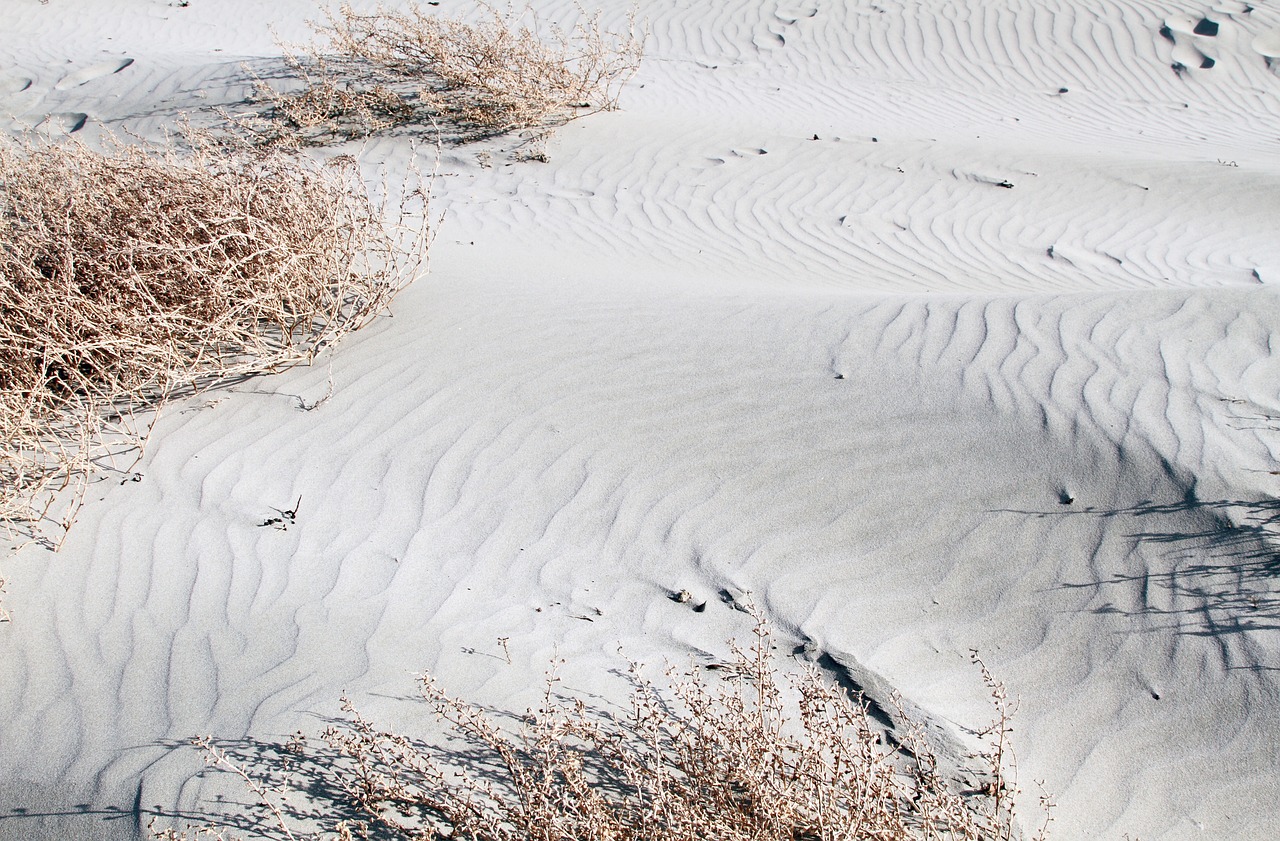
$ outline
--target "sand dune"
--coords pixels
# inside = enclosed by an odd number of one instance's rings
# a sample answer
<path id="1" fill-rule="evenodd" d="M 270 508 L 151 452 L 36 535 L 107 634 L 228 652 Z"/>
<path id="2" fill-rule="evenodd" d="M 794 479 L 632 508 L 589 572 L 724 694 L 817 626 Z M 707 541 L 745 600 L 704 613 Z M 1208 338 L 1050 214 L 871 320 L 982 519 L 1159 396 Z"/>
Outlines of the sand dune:
<path id="1" fill-rule="evenodd" d="M 1014 736 L 1030 813 L 1037 779 L 1057 798 L 1052 838 L 1267 838 L 1276 824 L 1280 588 L 1275 571 L 1278 304 L 1280 197 L 1275 4 L 1110 2 L 666 3 L 643 4 L 651 33 L 646 61 L 618 111 L 571 123 L 549 140 L 551 163 L 512 163 L 503 153 L 522 138 L 445 149 L 435 202 L 447 211 L 426 278 L 318 365 L 208 393 L 166 411 L 133 474 L 104 473 L 60 554 L 29 549 L 3 564 L 14 622 L 0 627 L 0 838 L 138 838 L 153 814 L 201 815 L 222 788 L 184 741 L 195 733 L 268 741 L 322 725 L 344 691 L 375 715 L 412 722 L 412 672 L 431 668 L 452 692 L 514 710 L 531 703 L 552 653 L 566 658 L 565 686 L 617 700 L 618 644 L 639 659 L 723 656 L 725 637 L 749 628 L 735 604 L 749 593 L 787 636 L 879 692 L 895 687 L 959 743 L 989 715 L 967 652 L 976 647 L 1021 702 Z M 269 22 L 287 39 L 303 38 L 310 4 L 138 3 L 20 1 L 1 43 L 0 111 L 21 125 L 161 134 L 179 114 L 242 101 L 249 82 L 239 63 L 273 61 Z M 421 150 L 394 136 L 361 147 L 366 166 L 398 172 Z M 571 16 L 572 3 L 539 3 L 549 19 Z M 609 2 L 605 22 L 622 21 L 626 4 Z"/>

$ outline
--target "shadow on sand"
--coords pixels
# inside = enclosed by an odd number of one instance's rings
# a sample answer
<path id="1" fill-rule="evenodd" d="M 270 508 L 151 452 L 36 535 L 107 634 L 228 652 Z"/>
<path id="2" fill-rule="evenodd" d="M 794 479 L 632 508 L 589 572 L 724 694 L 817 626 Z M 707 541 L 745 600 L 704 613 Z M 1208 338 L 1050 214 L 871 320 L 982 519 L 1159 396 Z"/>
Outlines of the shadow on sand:
<path id="1" fill-rule="evenodd" d="M 1129 568 L 1103 577 L 1102 569 L 1095 580 L 1060 583 L 1062 589 L 1096 591 L 1105 603 L 1091 609 L 1096 614 L 1119 614 L 1149 620 L 1151 629 L 1167 629 L 1183 635 L 1218 636 L 1248 632 L 1280 630 L 1280 500 L 1198 500 L 1190 489 L 1184 500 L 1172 503 L 1145 502 L 1126 508 L 1018 512 L 1046 517 L 1088 517 L 1132 522 L 1125 536 L 1136 550 L 1155 545 L 1156 551 L 1133 551 Z"/>

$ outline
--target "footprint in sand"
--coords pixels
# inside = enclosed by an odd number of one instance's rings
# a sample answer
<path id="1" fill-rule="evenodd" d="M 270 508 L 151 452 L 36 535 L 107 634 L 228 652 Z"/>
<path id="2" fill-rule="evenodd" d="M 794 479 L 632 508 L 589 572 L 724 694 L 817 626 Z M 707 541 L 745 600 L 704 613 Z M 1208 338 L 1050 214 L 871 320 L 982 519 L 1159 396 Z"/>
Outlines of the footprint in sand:
<path id="1" fill-rule="evenodd" d="M 785 46 L 786 41 L 784 35 L 770 28 L 768 31 L 757 33 L 753 36 L 753 44 L 760 50 L 766 51 L 776 49 Z"/>
<path id="2" fill-rule="evenodd" d="M 756 148 L 736 149 L 731 149 L 729 153 L 723 156 L 707 157 L 704 166 L 694 167 L 697 169 L 708 169 L 723 166 L 735 159 L 745 159 L 751 157 L 756 157 L 768 154 L 766 149 L 755 147 Z"/>
<path id="3" fill-rule="evenodd" d="M 1184 14 L 1179 14 L 1165 19 L 1162 34 L 1173 41 L 1170 34 L 1217 36 L 1219 24 L 1207 18 Z"/>
<path id="4" fill-rule="evenodd" d="M 818 14 L 818 9 L 813 6 L 805 6 L 807 7 L 785 8 L 781 7 L 774 12 L 774 17 L 783 23 L 789 25 L 794 24 L 801 19 L 812 18 Z"/>
<path id="5" fill-rule="evenodd" d="M 1175 45 L 1172 54 L 1176 69 L 1179 65 L 1184 68 L 1194 68 L 1207 69 L 1211 68 L 1216 64 L 1215 60 L 1207 55 L 1191 43 L 1180 43 Z"/>
<path id="6" fill-rule="evenodd" d="M 97 63 L 80 69 L 71 73 L 64 77 L 54 86 L 56 90 L 62 91 L 79 86 L 96 79 L 117 73 L 129 66 L 135 61 L 131 58 L 121 58 Z"/>
<path id="7" fill-rule="evenodd" d="M 1015 185 L 1006 178 L 988 173 L 981 173 L 975 172 L 963 173 L 957 172 L 957 177 L 963 176 L 969 180 L 980 184 L 996 186 L 1007 189 L 1013 189 Z"/>
<path id="8" fill-rule="evenodd" d="M 87 121 L 89 115 L 79 112 L 59 112 L 49 114 L 36 125 L 39 130 L 52 134 L 64 134 L 68 135 L 78 131 L 83 128 Z"/>
<path id="9" fill-rule="evenodd" d="M 1124 263 L 1121 259 L 1106 253 L 1093 250 L 1055 243 L 1046 249 L 1046 255 L 1051 259 L 1059 261 L 1081 270 L 1093 272 L 1111 272 Z"/>
<path id="10" fill-rule="evenodd" d="M 753 37 L 753 42 L 757 49 L 764 51 L 772 50 L 785 46 L 786 42 L 785 29 L 794 26 L 799 20 L 816 17 L 818 8 L 805 6 L 797 8 L 779 8 L 774 13 L 775 21 L 769 24 L 766 31 L 756 33 Z"/>
<path id="11" fill-rule="evenodd" d="M 1208 69 L 1215 66 L 1216 60 L 1199 47 L 1196 39 L 1213 38 L 1217 36 L 1220 28 L 1219 23 L 1207 17 L 1184 14 L 1167 17 L 1158 33 L 1175 46 L 1172 51 L 1172 66 L 1175 72 L 1180 73 L 1191 68 Z"/>
<path id="12" fill-rule="evenodd" d="M 29 88 L 32 84 L 33 80 L 28 77 L 17 75 L 0 75 L 0 96 L 5 96 L 15 94 L 23 91 Z"/>
<path id="13" fill-rule="evenodd" d="M 1251 44 L 1252 49 L 1270 62 L 1280 60 L 1280 29 L 1274 29 L 1260 34 L 1254 38 Z"/>

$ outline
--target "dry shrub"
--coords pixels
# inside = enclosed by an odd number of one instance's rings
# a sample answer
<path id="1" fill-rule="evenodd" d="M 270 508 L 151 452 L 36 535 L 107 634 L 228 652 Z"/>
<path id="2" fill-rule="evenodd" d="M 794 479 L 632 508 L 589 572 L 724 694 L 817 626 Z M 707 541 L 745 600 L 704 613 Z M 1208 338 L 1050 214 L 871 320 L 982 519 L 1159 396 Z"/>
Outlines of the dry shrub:
<path id="1" fill-rule="evenodd" d="M 402 97 L 384 85 L 375 84 L 366 88 L 352 85 L 341 86 L 329 77 L 324 65 L 319 65 L 320 72 L 316 78 L 308 77 L 306 88 L 295 94 L 277 97 L 275 103 L 279 115 L 291 129 L 311 130 L 328 127 L 335 135 L 350 138 L 366 136 L 412 120 L 414 108 Z M 265 95 L 267 90 L 260 84 L 258 90 Z"/>
<path id="2" fill-rule="evenodd" d="M 380 7 L 372 13 L 358 13 L 345 4 L 312 27 L 328 44 L 311 46 L 300 55 L 286 50 L 286 65 L 304 81 L 301 91 L 279 92 L 260 79 L 256 83 L 259 100 L 271 106 L 266 118 L 241 119 L 240 124 L 268 142 L 318 141 L 369 134 L 407 123 L 448 124 L 461 132 L 462 139 L 554 124 L 593 110 L 616 109 L 621 86 L 637 71 L 644 47 L 632 18 L 624 32 L 609 32 L 602 27 L 599 14 L 586 15 L 570 30 L 541 25 L 532 9 L 500 11 L 482 3 L 483 17 L 478 23 L 447 17 L 415 4 L 402 11 Z"/>
<path id="3" fill-rule="evenodd" d="M 219 148 L 195 139 L 189 151 L 128 145 L 110 139 L 101 153 L 73 140 L 59 144 L 32 141 L 0 144 L 0 519 L 32 522 L 44 517 L 53 492 L 85 478 L 117 432 L 130 444 L 138 439 L 129 414 L 183 388 L 310 360 L 320 348 L 370 320 L 422 267 L 427 245 L 425 226 L 410 234 L 371 202 L 352 158 L 339 158 L 325 164 L 294 155 L 245 147 Z M 420 190 L 401 210 L 426 201 Z"/>
<path id="4" fill-rule="evenodd" d="M 475 839 L 479 841 L 739 841 L 834 841 L 848 839 L 1010 839 L 1018 837 L 1007 741 L 1011 711 L 1002 687 L 981 667 L 996 704 L 996 717 L 978 759 L 985 764 L 986 784 L 966 792 L 942 777 L 919 722 L 887 737 L 869 721 L 866 704 L 830 682 L 812 665 L 793 680 L 782 681 L 766 626 L 760 621 L 750 650 L 737 649 L 723 680 L 697 668 L 675 674 L 665 690 L 646 679 L 634 665 L 630 714 L 618 719 L 556 697 L 550 680 L 542 705 L 513 727 L 476 705 L 450 697 L 429 676 L 422 679 L 422 695 L 432 711 L 450 725 L 455 741 L 429 745 L 375 727 L 344 700 L 347 721 L 326 731 L 323 766 L 330 779 L 311 789 L 341 793 L 341 809 L 332 802 L 327 827 L 340 839 Z M 246 773 L 225 750 L 203 739 L 207 759 L 247 779 L 265 804 L 254 832 L 298 837 L 285 820 L 284 791 Z M 170 828 L 161 837 L 175 841 L 189 836 Z M 203 831 L 218 838 L 229 837 L 208 826 Z"/>
<path id="5" fill-rule="evenodd" d="M 431 120 L 410 94 L 401 92 L 371 76 L 367 69 L 354 68 L 349 61 L 326 59 L 313 50 L 304 57 L 287 52 L 285 62 L 289 73 L 298 77 L 301 87 L 290 91 L 278 91 L 262 78 L 254 77 L 255 103 L 266 108 L 235 114 L 223 111 L 222 115 L 237 129 L 237 133 L 261 145 L 290 148 L 308 145 L 314 146 L 366 137 L 397 127 Z"/>
<path id="6" fill-rule="evenodd" d="M 635 74 L 643 51 L 633 21 L 626 33 L 608 33 L 601 29 L 599 14 L 588 16 L 568 33 L 552 26 L 545 41 L 532 10 L 502 12 L 482 4 L 487 18 L 478 23 L 438 16 L 414 4 L 402 13 L 381 8 L 373 14 L 359 15 L 345 4 L 317 31 L 329 37 L 338 54 L 364 60 L 389 76 L 402 79 L 439 81 L 439 88 L 425 87 L 423 97 L 447 119 L 497 132 L 540 125 L 554 118 L 569 116 L 581 108 L 610 109 L 616 107 L 621 84 Z"/>

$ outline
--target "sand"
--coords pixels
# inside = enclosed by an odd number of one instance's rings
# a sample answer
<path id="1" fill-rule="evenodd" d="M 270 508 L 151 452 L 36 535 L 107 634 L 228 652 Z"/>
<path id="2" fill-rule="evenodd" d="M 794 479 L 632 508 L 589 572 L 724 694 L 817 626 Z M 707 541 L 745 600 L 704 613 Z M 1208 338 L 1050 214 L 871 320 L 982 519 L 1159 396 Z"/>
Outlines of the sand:
<path id="1" fill-rule="evenodd" d="M 29 547 L 3 563 L 13 621 L 0 627 L 0 838 L 140 839 L 153 816 L 216 814 L 219 785 L 185 741 L 203 733 L 242 744 L 320 729 L 344 692 L 372 715 L 413 726 L 413 673 L 430 668 L 453 693 L 516 711 L 534 701 L 550 657 L 565 658 L 564 686 L 607 703 L 621 698 L 619 647 L 645 661 L 719 656 L 751 623 L 734 605 L 749 595 L 790 643 L 807 645 L 870 688 L 896 689 L 960 743 L 990 716 L 969 651 L 976 648 L 1019 703 L 1014 734 L 1025 812 L 1033 821 L 1038 780 L 1054 796 L 1052 838 L 1270 838 L 1280 819 L 1280 588 L 1276 568 L 1280 369 L 1273 347 L 1280 324 L 1280 4 L 1168 0 L 929 0 L 913 3 L 646 0 L 647 58 L 616 112 L 589 116 L 554 133 L 547 163 L 511 161 L 518 137 L 444 150 L 434 206 L 444 212 L 428 276 L 397 297 L 390 313 L 313 366 L 249 381 L 168 407 L 133 473 L 103 472 L 59 553 Z M 250 84 L 242 62 L 268 68 L 280 55 L 271 35 L 302 41 L 315 7 L 303 1 L 8 0 L 0 14 L 0 123 L 92 138 L 109 129 L 158 139 L 181 114 L 242 102 Z M 370 171 L 398 172 L 431 152 L 397 136 L 372 140 L 359 151 Z M 538 0 L 547 19 L 571 20 L 572 3 Z M 625 2 L 601 0 L 607 25 L 625 20 Z M 284 529 L 261 525 L 297 503 L 297 520 Z"/>

